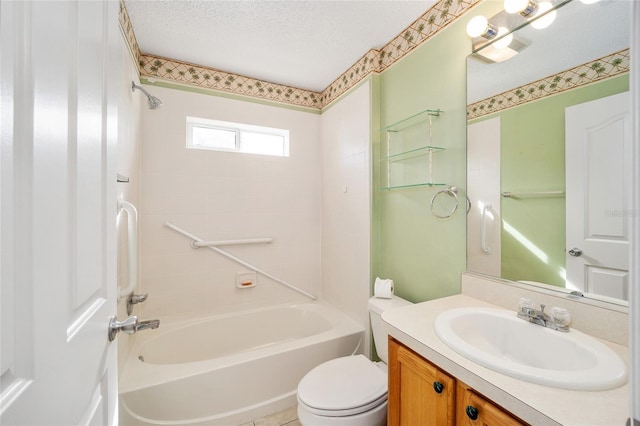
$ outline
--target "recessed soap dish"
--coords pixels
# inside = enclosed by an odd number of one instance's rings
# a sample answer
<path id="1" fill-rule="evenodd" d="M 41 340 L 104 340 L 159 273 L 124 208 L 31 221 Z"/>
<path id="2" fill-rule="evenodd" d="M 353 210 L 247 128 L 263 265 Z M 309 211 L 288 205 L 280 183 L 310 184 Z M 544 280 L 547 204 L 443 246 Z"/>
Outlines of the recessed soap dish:
<path id="1" fill-rule="evenodd" d="M 256 272 L 236 272 L 236 286 L 243 289 L 255 287 L 257 284 L 257 276 Z"/>

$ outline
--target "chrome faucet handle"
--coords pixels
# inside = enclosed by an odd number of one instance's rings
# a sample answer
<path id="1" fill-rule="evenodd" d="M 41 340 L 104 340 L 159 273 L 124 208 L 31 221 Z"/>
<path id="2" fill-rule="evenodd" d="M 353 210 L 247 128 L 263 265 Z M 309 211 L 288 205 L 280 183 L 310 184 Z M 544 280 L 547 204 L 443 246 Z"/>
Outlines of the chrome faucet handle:
<path id="1" fill-rule="evenodd" d="M 127 298 L 127 304 L 126 308 L 127 310 L 127 314 L 130 315 L 133 313 L 133 305 L 136 304 L 144 302 L 148 297 L 148 293 L 146 294 L 137 294 L 131 293 Z"/>
<path id="2" fill-rule="evenodd" d="M 117 333 L 122 331 L 128 334 L 132 334 L 136 332 L 136 328 L 138 323 L 138 320 L 136 316 L 132 316 L 121 322 L 117 320 L 117 319 L 114 315 L 110 320 L 108 328 L 108 335 L 109 341 L 113 341 L 115 338 Z"/>
<path id="3" fill-rule="evenodd" d="M 132 293 L 129 297 L 131 301 L 132 304 L 135 304 L 144 302 L 148 298 L 148 294 L 139 294 L 137 295 Z"/>

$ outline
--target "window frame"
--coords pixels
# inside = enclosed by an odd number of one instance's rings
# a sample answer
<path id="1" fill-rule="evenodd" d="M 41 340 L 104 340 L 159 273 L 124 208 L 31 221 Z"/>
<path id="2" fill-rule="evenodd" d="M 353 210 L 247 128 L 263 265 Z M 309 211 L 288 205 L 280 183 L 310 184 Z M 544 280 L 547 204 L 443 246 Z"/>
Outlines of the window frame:
<path id="1" fill-rule="evenodd" d="M 200 117 L 186 116 L 186 148 L 239 153 L 243 154 L 264 155 L 274 157 L 289 157 L 289 145 L 290 131 L 287 129 L 282 129 L 241 123 L 201 118 Z M 261 134 L 267 136 L 275 136 L 282 137 L 282 154 L 276 154 L 260 152 L 244 151 L 242 145 L 242 133 Z M 235 148 L 229 148 L 213 146 L 199 145 L 194 145 L 193 140 L 193 129 L 196 127 L 231 132 L 235 133 Z"/>

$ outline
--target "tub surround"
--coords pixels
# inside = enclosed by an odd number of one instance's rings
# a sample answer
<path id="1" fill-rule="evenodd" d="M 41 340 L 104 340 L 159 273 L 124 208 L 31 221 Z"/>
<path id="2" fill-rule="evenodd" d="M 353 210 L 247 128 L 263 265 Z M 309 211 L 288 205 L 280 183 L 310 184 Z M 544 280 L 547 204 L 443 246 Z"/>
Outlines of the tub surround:
<path id="1" fill-rule="evenodd" d="M 529 423 L 537 425 L 624 425 L 629 415 L 629 384 L 607 391 L 591 392 L 571 391 L 547 387 L 526 382 L 495 372 L 468 360 L 451 349 L 434 332 L 433 323 L 438 314 L 449 309 L 464 307 L 496 307 L 496 305 L 463 294 L 417 304 L 383 313 L 383 320 L 387 323 L 389 335 L 402 343 L 443 370 L 474 389 L 498 405 Z M 616 352 L 628 365 L 628 348 L 623 345 L 600 339 L 606 345 Z M 580 317 L 584 313 L 573 311 L 571 316 Z M 517 305 L 517 297 L 514 301 L 515 307 L 505 307 L 515 312 Z"/>

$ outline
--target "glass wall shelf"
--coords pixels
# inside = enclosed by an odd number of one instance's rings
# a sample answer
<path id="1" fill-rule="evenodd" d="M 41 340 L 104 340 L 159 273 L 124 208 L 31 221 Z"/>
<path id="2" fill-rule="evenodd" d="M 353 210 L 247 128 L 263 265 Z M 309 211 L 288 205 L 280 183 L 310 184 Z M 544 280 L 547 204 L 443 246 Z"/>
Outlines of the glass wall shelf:
<path id="1" fill-rule="evenodd" d="M 446 148 L 431 146 L 424 146 L 421 147 L 398 153 L 384 157 L 379 161 L 400 161 L 404 159 L 413 157 L 427 154 L 431 151 L 438 151 L 443 150 Z"/>
<path id="2" fill-rule="evenodd" d="M 385 136 L 386 141 L 381 144 L 381 174 L 382 180 L 380 189 L 385 190 L 423 187 L 444 186 L 444 183 L 435 183 L 433 177 L 433 153 L 444 150 L 445 148 L 433 145 L 433 117 L 438 117 L 444 112 L 439 109 L 427 109 L 380 129 Z"/>
<path id="3" fill-rule="evenodd" d="M 426 120 L 428 116 L 438 116 L 445 111 L 438 109 L 427 109 L 418 113 L 391 124 L 385 127 L 380 129 L 380 131 L 400 131 L 406 128 L 422 122 Z"/>

